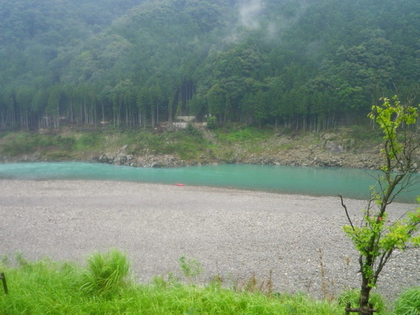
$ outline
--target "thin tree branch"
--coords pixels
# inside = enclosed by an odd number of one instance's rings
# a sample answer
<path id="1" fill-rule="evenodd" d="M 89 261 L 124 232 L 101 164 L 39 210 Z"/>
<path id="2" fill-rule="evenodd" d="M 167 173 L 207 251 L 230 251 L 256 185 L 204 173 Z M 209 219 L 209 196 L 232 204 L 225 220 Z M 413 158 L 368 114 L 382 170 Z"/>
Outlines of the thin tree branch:
<path id="1" fill-rule="evenodd" d="M 355 230 L 355 228 L 351 219 L 349 215 L 349 213 L 347 207 L 344 203 L 344 201 L 342 195 L 339 195 L 341 202 L 341 204 L 344 209 L 348 220 L 354 232 Z"/>

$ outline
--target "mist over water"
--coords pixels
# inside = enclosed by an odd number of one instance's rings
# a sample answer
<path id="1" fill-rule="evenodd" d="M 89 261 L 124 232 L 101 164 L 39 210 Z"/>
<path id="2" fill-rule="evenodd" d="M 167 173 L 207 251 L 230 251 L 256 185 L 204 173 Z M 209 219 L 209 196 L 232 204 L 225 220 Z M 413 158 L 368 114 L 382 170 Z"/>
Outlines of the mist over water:
<path id="1" fill-rule="evenodd" d="M 139 168 L 91 163 L 63 162 L 61 163 L 22 163 L 0 164 L 0 179 L 43 180 L 61 179 L 82 180 L 105 180 L 128 181 L 147 183 L 180 184 L 196 186 L 204 186 L 253 190 L 281 193 L 299 194 L 319 196 L 337 196 L 341 194 L 345 198 L 365 199 L 369 198 L 369 188 L 376 183 L 375 176 L 379 175 L 378 171 L 343 168 L 290 167 L 284 166 L 250 165 L 212 165 L 177 168 Z M 417 176 L 417 184 L 397 200 L 403 202 L 415 203 L 417 195 L 420 195 L 420 176 Z"/>

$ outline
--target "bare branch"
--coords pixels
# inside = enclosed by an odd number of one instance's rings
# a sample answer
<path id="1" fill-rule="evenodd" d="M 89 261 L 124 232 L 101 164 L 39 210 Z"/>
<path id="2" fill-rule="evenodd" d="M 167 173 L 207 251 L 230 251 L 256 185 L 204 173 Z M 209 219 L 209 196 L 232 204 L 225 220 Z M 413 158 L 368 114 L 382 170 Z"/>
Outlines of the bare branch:
<path id="1" fill-rule="evenodd" d="M 349 213 L 347 207 L 344 203 L 344 201 L 342 195 L 339 195 L 341 202 L 341 204 L 344 209 L 348 220 L 354 232 L 355 230 L 355 228 L 351 219 L 349 215 Z"/>

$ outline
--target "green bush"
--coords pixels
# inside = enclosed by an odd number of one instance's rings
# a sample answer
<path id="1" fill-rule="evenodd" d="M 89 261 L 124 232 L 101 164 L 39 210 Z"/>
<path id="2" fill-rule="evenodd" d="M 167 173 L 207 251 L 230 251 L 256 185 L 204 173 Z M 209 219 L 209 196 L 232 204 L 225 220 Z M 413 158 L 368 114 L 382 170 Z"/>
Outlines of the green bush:
<path id="1" fill-rule="evenodd" d="M 211 116 L 207 118 L 207 128 L 211 130 L 215 130 L 219 125 L 216 117 L 215 116 Z"/>

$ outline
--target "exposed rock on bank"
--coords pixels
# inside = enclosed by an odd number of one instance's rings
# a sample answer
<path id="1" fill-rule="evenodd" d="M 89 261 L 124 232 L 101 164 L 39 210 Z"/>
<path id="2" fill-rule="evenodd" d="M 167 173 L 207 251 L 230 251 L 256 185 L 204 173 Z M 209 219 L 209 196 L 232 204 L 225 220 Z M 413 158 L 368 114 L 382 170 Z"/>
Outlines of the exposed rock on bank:
<path id="1" fill-rule="evenodd" d="M 110 164 L 131 166 L 138 167 L 179 167 L 195 165 L 218 164 L 246 164 L 269 165 L 304 166 L 331 167 L 346 167 L 355 168 L 376 169 L 380 168 L 382 162 L 381 160 L 380 145 L 370 146 L 356 147 L 354 139 L 346 139 L 334 140 L 337 136 L 334 134 L 324 134 L 320 140 L 314 141 L 307 139 L 303 141 L 297 142 L 291 137 L 280 137 L 258 144 L 263 149 L 256 153 L 250 153 L 245 145 L 232 144 L 229 148 L 229 152 L 224 152 L 216 156 L 209 150 L 200 155 L 200 160 L 185 161 L 175 155 L 167 154 L 153 154 L 133 155 L 127 153 L 127 145 L 125 145 L 115 152 L 105 152 L 96 157 L 92 158 L 93 161 Z"/>
<path id="2" fill-rule="evenodd" d="M 110 153 L 110 152 L 101 154 L 99 157 L 94 157 L 93 160 L 101 163 L 119 165 L 124 165 L 136 167 L 147 167 L 151 168 L 168 167 L 181 167 L 189 164 L 173 155 L 157 155 L 149 154 L 138 156 L 132 155 L 127 153 L 127 144 L 122 147 L 115 153 Z"/>
<path id="3" fill-rule="evenodd" d="M 148 155 L 136 156 L 128 154 L 126 155 L 119 153 L 115 154 L 109 153 L 105 153 L 97 157 L 93 158 L 93 160 L 101 163 L 119 165 L 124 165 L 136 167 L 147 167 L 151 168 L 168 167 L 179 167 L 191 165 L 191 164 L 185 161 L 181 160 L 173 155 Z"/>
<path id="4" fill-rule="evenodd" d="M 383 162 L 381 152 L 381 146 L 380 142 L 356 140 L 348 136 L 345 132 L 297 135 L 283 134 L 274 135 L 259 141 L 255 139 L 236 142 L 221 142 L 214 134 L 207 130 L 201 130 L 204 138 L 210 144 L 191 159 L 182 159 L 178 154 L 157 154 L 146 147 L 139 152 L 126 145 L 113 149 L 107 147 L 101 152 L 86 152 L 81 155 L 72 155 L 72 151 L 67 156 L 63 156 L 58 152 L 40 153 L 43 151 L 11 157 L 0 156 L 0 162 L 25 162 L 48 161 L 61 161 L 65 160 L 98 162 L 108 164 L 155 168 L 160 167 L 180 167 L 196 165 L 217 164 L 246 164 L 300 166 L 335 167 L 342 167 L 372 169 L 379 169 Z M 418 154 L 415 160 L 419 164 L 420 154 Z"/>

